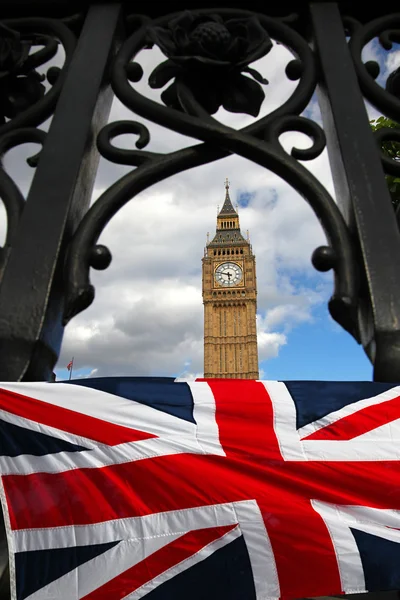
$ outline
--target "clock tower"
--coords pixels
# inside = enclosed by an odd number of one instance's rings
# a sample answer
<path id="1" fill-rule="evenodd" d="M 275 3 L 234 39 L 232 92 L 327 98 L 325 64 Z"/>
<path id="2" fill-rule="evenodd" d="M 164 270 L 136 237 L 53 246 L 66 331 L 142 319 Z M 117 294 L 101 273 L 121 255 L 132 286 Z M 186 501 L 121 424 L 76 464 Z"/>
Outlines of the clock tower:
<path id="1" fill-rule="evenodd" d="M 255 260 L 249 240 L 242 236 L 239 223 L 239 216 L 231 202 L 229 194 L 229 183 L 227 179 L 225 185 L 226 191 L 224 204 L 218 214 L 216 234 L 210 243 L 207 239 L 202 268 L 203 276 L 202 281 L 204 312 L 204 378 L 226 378 L 259 379 L 256 325 L 256 300 L 257 296 Z"/>

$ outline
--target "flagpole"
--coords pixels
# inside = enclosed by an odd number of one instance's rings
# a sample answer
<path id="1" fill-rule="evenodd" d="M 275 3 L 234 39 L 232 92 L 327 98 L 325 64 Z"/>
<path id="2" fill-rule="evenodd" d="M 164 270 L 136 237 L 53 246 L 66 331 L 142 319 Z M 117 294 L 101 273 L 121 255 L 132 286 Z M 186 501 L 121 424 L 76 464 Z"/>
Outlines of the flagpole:
<path id="1" fill-rule="evenodd" d="M 74 357 L 72 357 L 71 366 L 71 368 L 69 372 L 69 380 L 71 380 L 73 368 Z"/>

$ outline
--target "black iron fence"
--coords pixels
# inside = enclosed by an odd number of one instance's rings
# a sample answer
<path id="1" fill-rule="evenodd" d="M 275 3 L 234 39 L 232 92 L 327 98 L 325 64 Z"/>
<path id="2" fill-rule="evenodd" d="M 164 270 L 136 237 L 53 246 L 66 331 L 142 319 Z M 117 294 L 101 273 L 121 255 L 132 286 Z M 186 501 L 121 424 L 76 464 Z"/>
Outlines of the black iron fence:
<path id="1" fill-rule="evenodd" d="M 399 230 L 383 172 L 399 176 L 400 164 L 381 155 L 379 145 L 383 140 L 400 141 L 400 135 L 395 129 L 381 130 L 373 137 L 364 103 L 364 98 L 390 119 L 400 120 L 400 73 L 394 72 L 386 89 L 375 81 L 380 68 L 372 60 L 364 64 L 361 50 L 376 36 L 385 49 L 400 41 L 400 14 L 385 14 L 381 4 L 367 15 L 365 7 L 327 2 L 284 4 L 247 11 L 234 7 L 185 11 L 177 3 L 167 9 L 116 3 L 87 3 L 73 8 L 65 2 L 20 2 L 3 0 L 0 11 L 0 157 L 16 146 L 32 141 L 41 144 L 41 151 L 28 161 L 36 173 L 26 199 L 8 173 L 0 167 L 0 195 L 7 212 L 7 238 L 0 255 L 0 380 L 49 380 L 58 356 L 64 329 L 69 320 L 92 303 L 95 291 L 90 282 L 90 269 L 106 269 L 111 261 L 110 249 L 96 243 L 103 229 L 116 212 L 140 192 L 172 175 L 237 153 L 284 178 L 309 203 L 327 235 L 328 245 L 316 249 L 311 260 L 317 270 L 334 270 L 334 290 L 328 307 L 333 318 L 362 345 L 374 366 L 374 379 L 382 381 L 400 380 L 400 305 Z M 298 83 L 291 97 L 269 115 L 257 119 L 266 83 L 250 64 L 270 51 L 272 41 L 285 45 L 294 56 L 286 68 L 286 77 Z M 140 94 L 135 87 L 144 74 L 135 57 L 141 49 L 157 44 L 168 59 L 150 75 L 149 86 L 159 89 L 168 84 L 160 104 Z M 158 154 L 146 150 L 150 135 L 141 117 L 200 142 L 172 153 Z M 112 162 L 132 166 L 132 170 L 113 185 L 88 209 L 100 155 Z M 327 144 L 338 204 L 302 163 L 319 155 Z M 219 107 L 254 115 L 254 122 L 238 132 L 220 123 L 212 116 Z M 310 136 L 311 147 L 286 153 L 279 141 L 280 134 L 294 130 Z M 132 120 L 106 123 L 114 94 L 132 113 Z M 316 90 L 323 119 L 323 127 L 301 115 Z M 136 148 L 121 150 L 112 144 L 113 137 L 126 133 L 137 134 Z M 60 43 L 65 51 L 64 66 L 48 68 L 45 81 L 39 71 L 55 54 Z M 52 115 L 51 125 L 46 133 L 41 125 Z"/>

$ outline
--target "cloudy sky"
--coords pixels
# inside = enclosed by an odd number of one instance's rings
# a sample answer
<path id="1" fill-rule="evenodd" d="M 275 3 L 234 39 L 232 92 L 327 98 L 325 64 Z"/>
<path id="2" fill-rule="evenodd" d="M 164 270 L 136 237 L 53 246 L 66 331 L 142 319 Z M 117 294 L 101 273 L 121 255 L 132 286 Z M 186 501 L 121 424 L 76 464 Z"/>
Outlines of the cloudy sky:
<path id="1" fill-rule="evenodd" d="M 74 377 L 136 375 L 196 376 L 203 372 L 203 311 L 201 291 L 201 261 L 208 231 L 212 236 L 216 226 L 217 206 L 223 203 L 225 177 L 230 178 L 232 203 L 238 203 L 242 232 L 249 230 L 257 265 L 258 297 L 258 312 L 257 316 L 260 376 L 266 379 L 370 380 L 372 368 L 361 347 L 329 317 L 326 303 L 332 292 L 332 274 L 319 274 L 312 267 L 310 258 L 314 249 L 325 242 L 323 231 L 307 203 L 286 183 L 272 173 L 236 155 L 173 177 L 134 198 L 113 218 L 99 240 L 111 250 L 113 260 L 107 271 L 91 271 L 91 279 L 96 289 L 96 297 L 91 307 L 73 319 L 67 327 L 56 372 L 58 380 L 68 377 L 66 366 L 74 356 Z M 268 113 L 287 99 L 297 84 L 286 79 L 283 69 L 292 56 L 284 47 L 275 45 L 269 55 L 254 65 L 269 81 L 261 114 Z M 147 149 L 158 152 L 168 152 L 191 145 L 194 141 L 147 122 L 151 135 L 151 142 Z M 111 184 L 131 169 L 101 159 L 92 202 Z M 151 70 L 164 56 L 156 49 L 144 51 L 138 56 L 146 74 L 137 89 L 150 97 L 158 99 L 160 94 L 149 89 L 146 82 Z M 383 53 L 374 42 L 366 50 L 366 59 L 378 57 L 382 65 L 382 75 L 400 64 L 400 52 Z M 304 164 L 334 194 L 327 155 L 326 151 L 315 160 Z M 17 170 L 23 187 L 28 186 L 30 174 L 21 164 L 21 150 L 13 150 L 7 157 L 5 165 L 11 173 Z M 221 109 L 215 118 L 237 129 L 253 121 L 252 117 L 227 113 Z M 280 138 L 286 149 L 311 145 L 307 137 L 297 133 L 286 133 Z M 109 121 L 136 118 L 115 99 Z M 120 136 L 114 144 L 124 148 L 132 148 L 136 140 L 134 136 Z M 306 115 L 320 120 L 315 98 L 306 111 Z M 370 108 L 370 116 L 378 115 Z M 27 147 L 26 156 L 33 152 Z"/>

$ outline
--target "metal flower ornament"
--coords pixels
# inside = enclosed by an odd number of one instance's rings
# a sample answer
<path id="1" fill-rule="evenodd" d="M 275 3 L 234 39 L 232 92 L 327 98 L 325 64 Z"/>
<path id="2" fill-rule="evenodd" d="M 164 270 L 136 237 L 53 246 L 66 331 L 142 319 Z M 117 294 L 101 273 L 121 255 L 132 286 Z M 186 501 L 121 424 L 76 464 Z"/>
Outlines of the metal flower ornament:
<path id="1" fill-rule="evenodd" d="M 161 98 L 166 106 L 182 111 L 177 92 L 177 85 L 180 81 L 189 89 L 202 107 L 210 114 L 216 113 L 221 106 L 229 112 L 250 114 L 254 117 L 258 116 L 265 94 L 261 84 L 265 85 L 269 83 L 258 71 L 248 66 L 267 54 L 273 46 L 271 39 L 256 17 L 229 19 L 225 20 L 219 15 L 214 14 L 206 16 L 187 11 L 168 23 L 167 27 L 153 26 L 148 29 L 148 47 L 156 44 L 168 59 L 156 67 L 149 77 L 149 85 L 154 89 L 162 88 L 173 79 L 173 83 L 162 93 Z"/>

